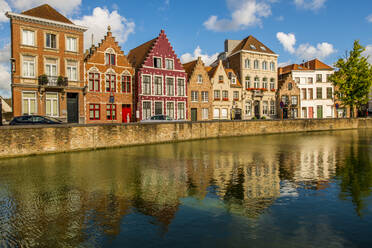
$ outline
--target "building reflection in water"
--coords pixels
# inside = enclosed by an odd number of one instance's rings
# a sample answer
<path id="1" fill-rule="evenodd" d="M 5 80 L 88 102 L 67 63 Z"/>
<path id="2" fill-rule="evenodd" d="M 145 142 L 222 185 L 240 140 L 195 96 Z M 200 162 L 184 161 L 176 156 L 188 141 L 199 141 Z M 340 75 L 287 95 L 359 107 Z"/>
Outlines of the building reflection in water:
<path id="1" fill-rule="evenodd" d="M 90 246 L 99 246 L 103 234 L 115 236 L 121 232 L 123 218 L 134 214 L 152 217 L 149 223 L 158 226 L 163 233 L 167 232 L 182 204 L 182 199 L 191 197 L 201 201 L 209 197 L 216 199 L 222 204 L 217 205 L 232 214 L 257 219 L 280 197 L 296 197 L 298 188 L 318 190 L 326 189 L 331 180 L 341 180 L 341 198 L 352 197 L 357 211 L 361 216 L 364 206 L 363 199 L 371 194 L 372 174 L 370 136 L 354 131 L 346 132 L 280 135 L 202 141 L 173 144 L 45 156 L 5 160 L 0 161 L 0 241 L 11 246 L 48 246 L 55 242 L 67 247 L 86 243 Z"/>

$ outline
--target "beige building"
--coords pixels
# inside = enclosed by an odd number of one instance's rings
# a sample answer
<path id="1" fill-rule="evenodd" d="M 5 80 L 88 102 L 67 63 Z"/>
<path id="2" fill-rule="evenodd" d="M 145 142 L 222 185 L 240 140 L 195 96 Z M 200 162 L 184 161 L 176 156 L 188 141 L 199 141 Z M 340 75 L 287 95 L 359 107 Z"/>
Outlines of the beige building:
<path id="1" fill-rule="evenodd" d="M 243 40 L 225 40 L 225 51 L 219 55 L 219 59 L 224 61 L 225 66 L 234 70 L 237 74 L 238 78 L 242 84 L 243 89 L 242 98 L 242 109 L 243 107 L 242 119 L 263 118 L 267 118 L 272 119 L 277 117 L 276 106 L 277 74 L 277 63 L 278 55 L 275 53 L 262 43 L 252 36 L 249 36 Z"/>

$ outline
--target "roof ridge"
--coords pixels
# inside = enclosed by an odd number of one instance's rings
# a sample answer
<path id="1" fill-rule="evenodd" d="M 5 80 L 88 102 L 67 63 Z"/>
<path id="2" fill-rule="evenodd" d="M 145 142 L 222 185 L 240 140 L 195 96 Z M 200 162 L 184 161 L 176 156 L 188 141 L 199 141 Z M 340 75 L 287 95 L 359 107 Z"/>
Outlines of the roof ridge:
<path id="1" fill-rule="evenodd" d="M 44 4 L 39 6 L 38 6 L 28 10 L 21 12 L 21 14 L 35 17 L 49 20 L 67 23 L 70 24 L 74 24 L 74 23 L 55 9 L 48 4 Z"/>

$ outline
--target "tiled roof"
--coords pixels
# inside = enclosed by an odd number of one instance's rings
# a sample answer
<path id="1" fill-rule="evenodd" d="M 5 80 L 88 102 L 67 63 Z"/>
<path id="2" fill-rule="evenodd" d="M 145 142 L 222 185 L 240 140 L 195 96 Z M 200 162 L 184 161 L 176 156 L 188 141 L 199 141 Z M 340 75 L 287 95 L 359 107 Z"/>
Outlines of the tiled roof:
<path id="1" fill-rule="evenodd" d="M 288 65 L 284 67 L 279 68 L 279 74 L 285 74 L 289 73 L 294 70 L 301 71 L 306 71 L 311 70 L 301 65 L 295 64 L 290 64 L 292 65 Z"/>
<path id="2" fill-rule="evenodd" d="M 251 35 L 250 35 L 239 43 L 232 51 L 231 54 L 233 54 L 242 50 L 246 50 L 264 53 L 275 54 L 273 51 L 266 46 Z"/>
<path id="3" fill-rule="evenodd" d="M 129 52 L 128 57 L 129 60 L 135 68 L 137 68 L 142 65 L 142 64 L 146 58 L 147 55 L 150 50 L 155 42 L 158 38 L 158 37 L 155 38 L 133 49 Z"/>
<path id="4" fill-rule="evenodd" d="M 319 59 L 313 59 L 315 60 L 308 61 L 301 64 L 301 66 L 307 67 L 308 68 L 312 70 L 333 70 L 333 68 L 318 60 Z"/>
<path id="5" fill-rule="evenodd" d="M 208 70 L 207 69 L 209 77 L 212 78 L 214 75 L 219 65 L 218 63 L 216 66 L 212 67 Z"/>
<path id="6" fill-rule="evenodd" d="M 196 60 L 183 64 L 183 67 L 185 71 L 188 75 L 189 79 L 190 78 L 193 71 L 198 61 L 199 60 Z"/>
<path id="7" fill-rule="evenodd" d="M 29 10 L 22 12 L 23 15 L 26 15 L 41 18 L 50 20 L 55 21 L 71 24 L 73 24 L 72 22 L 53 8 L 49 5 L 48 4 L 44 4 L 44 5 L 39 6 Z"/>

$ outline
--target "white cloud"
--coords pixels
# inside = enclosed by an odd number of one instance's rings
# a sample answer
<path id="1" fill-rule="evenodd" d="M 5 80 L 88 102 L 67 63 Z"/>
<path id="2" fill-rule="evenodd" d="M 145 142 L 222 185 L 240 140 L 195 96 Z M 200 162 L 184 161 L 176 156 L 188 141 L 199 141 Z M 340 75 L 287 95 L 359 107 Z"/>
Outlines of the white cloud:
<path id="1" fill-rule="evenodd" d="M 79 19 L 73 21 L 75 24 L 85 26 L 89 28 L 87 32 L 85 32 L 85 39 L 84 44 L 85 48 L 91 47 L 91 37 L 94 33 L 94 43 L 97 43 L 106 35 L 108 26 L 111 26 L 111 30 L 113 34 L 116 38 L 119 43 L 125 43 L 129 35 L 134 32 L 135 27 L 135 23 L 127 20 L 126 18 L 122 16 L 115 10 L 111 12 L 106 8 L 96 7 L 93 11 L 92 15 L 83 16 Z"/>
<path id="2" fill-rule="evenodd" d="M 11 11 L 11 9 L 8 3 L 4 0 L 0 0 L 0 22 L 4 22 L 8 21 L 8 19 L 5 15 L 5 14 L 7 11 Z"/>
<path id="3" fill-rule="evenodd" d="M 368 57 L 369 57 L 368 60 L 369 63 L 372 63 L 372 44 L 366 46 L 366 50 L 363 52 L 363 56 Z"/>
<path id="4" fill-rule="evenodd" d="M 317 10 L 325 6 L 325 2 L 328 0 L 294 0 L 294 4 L 298 7 L 306 9 L 315 10 Z"/>
<path id="5" fill-rule="evenodd" d="M 20 11 L 26 10 L 43 4 L 48 4 L 60 11 L 64 14 L 69 14 L 73 13 L 78 10 L 82 2 L 82 0 L 13 0 L 9 2 L 11 6 Z"/>
<path id="6" fill-rule="evenodd" d="M 309 44 L 308 43 L 299 45 L 298 48 L 295 48 L 296 40 L 295 35 L 291 33 L 287 34 L 286 34 L 282 32 L 277 32 L 277 37 L 279 41 L 283 46 L 285 50 L 292 54 L 294 54 L 298 57 L 302 59 L 307 59 L 305 60 L 316 58 L 323 59 L 336 52 L 332 44 L 326 42 L 320 43 L 317 44 L 316 47 Z"/>
<path id="7" fill-rule="evenodd" d="M 232 12 L 231 19 L 218 19 L 216 15 L 210 16 L 208 20 L 204 22 L 204 26 L 209 30 L 218 31 L 234 31 L 244 29 L 251 26 L 262 25 L 262 18 L 265 18 L 271 15 L 271 8 L 270 3 L 274 2 L 271 0 L 267 1 L 263 0 L 226 0 L 229 8 Z"/>
<path id="8" fill-rule="evenodd" d="M 218 53 L 216 53 L 212 55 L 204 54 L 203 55 L 202 50 L 198 45 L 197 48 L 194 50 L 193 54 L 189 53 L 186 53 L 181 56 L 180 59 L 182 63 L 187 63 L 191 61 L 196 60 L 200 56 L 206 66 L 210 65 L 212 63 L 217 59 Z"/>
<path id="9" fill-rule="evenodd" d="M 372 14 L 368 16 L 366 18 L 367 21 L 372 23 Z"/>
<path id="10" fill-rule="evenodd" d="M 0 49 L 0 95 L 4 97 L 9 97 L 10 95 L 10 80 L 11 80 L 9 64 L 10 54 L 10 45 L 8 42 L 4 47 Z"/>

